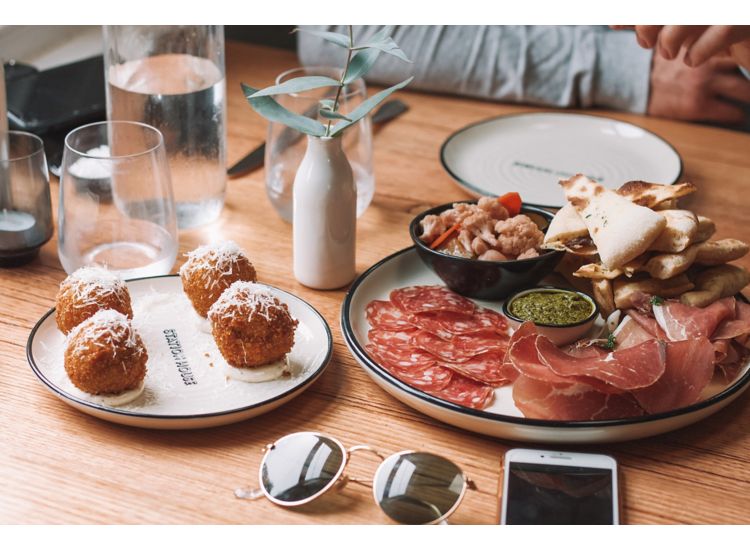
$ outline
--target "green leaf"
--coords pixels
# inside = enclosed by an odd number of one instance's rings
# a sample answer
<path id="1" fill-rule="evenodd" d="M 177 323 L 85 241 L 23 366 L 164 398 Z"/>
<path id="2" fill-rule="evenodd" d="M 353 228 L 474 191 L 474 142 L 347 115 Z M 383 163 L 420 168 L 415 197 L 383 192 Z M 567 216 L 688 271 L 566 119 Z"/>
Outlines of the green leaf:
<path id="1" fill-rule="evenodd" d="M 294 78 L 277 85 L 268 87 L 258 91 L 251 96 L 248 96 L 248 99 L 252 98 L 268 96 L 280 94 L 285 94 L 301 92 L 315 89 L 335 86 L 336 87 L 340 86 L 340 82 L 332 78 L 323 76 L 306 76 Z"/>
<path id="2" fill-rule="evenodd" d="M 369 71 L 376 61 L 382 50 L 375 48 L 367 48 L 369 49 L 360 50 L 354 55 L 349 64 L 344 80 L 344 84 L 349 84 L 354 81 L 363 76 Z M 393 26 L 386 26 L 376 33 L 370 38 L 369 42 L 374 43 L 383 43 L 389 36 L 393 29 Z"/>
<path id="3" fill-rule="evenodd" d="M 250 105 L 258 114 L 271 121 L 280 123 L 305 134 L 320 137 L 324 136 L 326 132 L 326 128 L 321 122 L 290 111 L 283 107 L 271 97 L 267 96 L 250 97 L 259 91 L 243 83 L 241 85 L 244 93 Z"/>
<path id="4" fill-rule="evenodd" d="M 327 31 L 323 31 L 311 29 L 296 28 L 291 32 L 301 32 L 316 36 L 321 38 L 338 46 L 348 49 L 350 46 L 350 41 L 348 36 L 344 34 Z"/>
<path id="5" fill-rule="evenodd" d="M 353 50 L 363 50 L 367 48 L 373 48 L 379 50 L 384 53 L 394 56 L 406 62 L 411 63 L 406 54 L 402 51 L 391 37 L 386 37 L 385 39 L 377 42 L 369 41 L 363 44 L 358 44 Z"/>
<path id="6" fill-rule="evenodd" d="M 319 100 L 319 105 L 324 109 L 330 110 L 334 110 L 335 102 L 335 100 L 333 99 L 324 98 Z"/>
<path id="7" fill-rule="evenodd" d="M 325 119 L 338 120 L 343 120 L 351 122 L 351 119 L 345 115 L 327 108 L 323 108 L 319 110 L 319 115 Z"/>
<path id="8" fill-rule="evenodd" d="M 332 128 L 331 136 L 335 136 L 364 117 L 395 91 L 403 88 L 411 82 L 414 77 L 411 77 L 395 85 L 372 96 L 364 101 L 356 108 L 348 114 L 350 120 L 339 123 Z"/>

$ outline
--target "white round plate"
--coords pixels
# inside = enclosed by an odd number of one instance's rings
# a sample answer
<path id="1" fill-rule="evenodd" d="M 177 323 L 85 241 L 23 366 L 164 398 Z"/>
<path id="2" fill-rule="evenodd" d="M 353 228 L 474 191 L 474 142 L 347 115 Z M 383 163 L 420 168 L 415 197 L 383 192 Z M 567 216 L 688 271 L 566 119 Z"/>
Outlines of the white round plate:
<path id="1" fill-rule="evenodd" d="M 557 182 L 582 172 L 612 190 L 631 180 L 670 184 L 677 181 L 682 171 L 681 157 L 671 145 L 656 135 L 635 125 L 604 117 L 569 113 L 528 113 L 493 118 L 470 125 L 452 134 L 441 147 L 441 163 L 460 186 L 473 195 L 500 195 L 512 191 L 519 191 L 525 203 L 545 207 L 560 208 L 564 203 L 564 195 Z"/>
<path id="2" fill-rule="evenodd" d="M 166 429 L 186 429 L 210 427 L 228 424 L 254 417 L 281 406 L 307 389 L 324 371 L 332 355 L 332 336 L 326 321 L 312 306 L 294 295 L 266 284 L 269 291 L 288 306 L 292 316 L 299 321 L 295 336 L 295 344 L 289 355 L 290 375 L 271 381 L 259 383 L 247 383 L 228 378 L 225 373 L 226 363 L 213 340 L 207 320 L 198 316 L 183 291 L 179 275 L 170 275 L 126 281 L 132 300 L 134 316 L 133 322 L 145 344 L 149 355 L 144 393 L 132 403 L 116 407 L 100 405 L 89 395 L 75 388 L 68 378 L 63 365 L 65 337 L 57 328 L 53 309 L 43 316 L 31 332 L 27 346 L 27 357 L 33 371 L 50 390 L 63 401 L 84 412 L 112 422 L 145 428 Z"/>
<path id="3" fill-rule="evenodd" d="M 705 392 L 703 401 L 688 407 L 664 413 L 619 420 L 579 421 L 558 421 L 526 419 L 513 403 L 510 385 L 496 389 L 494 403 L 482 411 L 460 406 L 429 395 L 398 380 L 377 364 L 365 351 L 370 326 L 365 318 L 365 307 L 371 300 L 388 298 L 392 289 L 413 285 L 442 285 L 441 280 L 421 262 L 414 247 L 410 247 L 385 258 L 361 275 L 353 284 L 342 306 L 341 326 L 347 345 L 355 358 L 369 376 L 384 390 L 407 405 L 429 416 L 470 431 L 505 439 L 545 443 L 600 443 L 629 440 L 651 436 L 680 428 L 709 416 L 727 405 L 747 389 L 750 378 L 750 362 L 744 367 L 736 380 L 729 385 L 715 380 Z M 474 301 L 480 305 L 500 312 L 502 302 Z"/>

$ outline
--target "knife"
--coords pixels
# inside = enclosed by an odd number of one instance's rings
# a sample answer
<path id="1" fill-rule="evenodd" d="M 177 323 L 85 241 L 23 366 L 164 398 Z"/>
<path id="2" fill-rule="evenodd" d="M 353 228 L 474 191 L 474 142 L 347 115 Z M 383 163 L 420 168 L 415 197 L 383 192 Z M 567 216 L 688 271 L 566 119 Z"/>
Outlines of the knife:
<path id="1" fill-rule="evenodd" d="M 238 177 L 248 173 L 260 167 L 264 164 L 265 149 L 266 144 L 263 143 L 227 170 L 228 177 Z M 372 116 L 372 122 L 376 124 L 383 124 L 396 118 L 408 110 L 409 106 L 397 99 L 393 99 L 383 103 L 379 109 Z M 292 135 L 280 136 L 280 140 L 284 137 L 289 140 L 289 146 L 302 139 L 303 134 L 295 131 L 290 131 Z"/>

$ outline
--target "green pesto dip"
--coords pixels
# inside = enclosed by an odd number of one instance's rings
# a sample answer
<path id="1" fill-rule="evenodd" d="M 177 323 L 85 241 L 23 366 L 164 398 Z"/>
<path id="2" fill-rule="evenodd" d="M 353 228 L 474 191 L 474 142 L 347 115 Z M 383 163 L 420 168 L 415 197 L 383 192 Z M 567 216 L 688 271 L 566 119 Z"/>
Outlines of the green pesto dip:
<path id="1" fill-rule="evenodd" d="M 578 323 L 586 319 L 592 314 L 594 307 L 590 301 L 577 293 L 568 291 L 546 290 L 541 290 L 528 293 L 514 299 L 509 306 L 510 313 L 519 319 L 530 320 L 538 324 L 551 325 L 565 325 Z"/>

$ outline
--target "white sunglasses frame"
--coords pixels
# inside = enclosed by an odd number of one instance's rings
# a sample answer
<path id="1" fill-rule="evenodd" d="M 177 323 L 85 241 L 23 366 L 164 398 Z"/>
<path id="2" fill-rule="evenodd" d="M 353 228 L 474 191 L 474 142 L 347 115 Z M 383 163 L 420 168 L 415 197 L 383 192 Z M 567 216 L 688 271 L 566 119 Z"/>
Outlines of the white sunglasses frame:
<path id="1" fill-rule="evenodd" d="M 306 431 L 288 434 L 265 446 L 258 473 L 259 488 L 267 499 L 278 506 L 289 508 L 304 505 L 324 495 L 339 483 L 341 489 L 348 482 L 353 482 L 372 488 L 373 499 L 379 508 L 388 515 L 382 508 L 375 492 L 376 480 L 387 460 L 392 457 L 416 453 L 419 451 L 408 450 L 400 451 L 385 457 L 376 450 L 366 445 L 356 445 L 347 449 L 342 442 L 335 438 L 319 432 Z M 340 467 L 329 483 L 313 495 L 302 500 L 290 502 L 276 499 L 267 491 L 263 482 L 263 467 L 270 453 L 278 443 L 288 438 L 300 435 L 310 435 L 324 438 L 334 442 L 340 449 L 343 457 Z M 359 479 L 343 475 L 353 453 L 359 451 L 366 451 L 375 454 L 381 461 L 373 477 L 372 485 Z M 461 474 L 463 482 L 461 492 L 452 507 L 445 513 L 428 524 L 437 524 L 443 522 L 452 515 L 461 503 L 468 489 L 476 490 L 476 485 L 463 471 L 460 467 L 453 462 L 439 455 L 435 455 L 454 464 Z"/>

